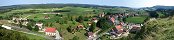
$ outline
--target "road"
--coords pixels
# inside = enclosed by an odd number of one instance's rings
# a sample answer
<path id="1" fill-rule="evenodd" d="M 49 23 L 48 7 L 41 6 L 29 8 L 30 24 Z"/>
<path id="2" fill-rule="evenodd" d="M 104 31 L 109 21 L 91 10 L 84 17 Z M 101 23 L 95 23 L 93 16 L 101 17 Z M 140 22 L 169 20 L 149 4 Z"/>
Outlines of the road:
<path id="1" fill-rule="evenodd" d="M 63 39 L 60 35 L 58 31 L 56 29 L 56 38 L 54 39 L 58 40 L 62 40 Z"/>

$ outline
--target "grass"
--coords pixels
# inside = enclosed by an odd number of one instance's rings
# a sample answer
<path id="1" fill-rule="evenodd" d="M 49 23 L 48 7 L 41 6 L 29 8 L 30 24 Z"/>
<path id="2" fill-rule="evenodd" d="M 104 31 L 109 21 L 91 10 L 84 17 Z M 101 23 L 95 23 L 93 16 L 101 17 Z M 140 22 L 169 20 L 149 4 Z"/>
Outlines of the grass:
<path id="1" fill-rule="evenodd" d="M 34 40 L 47 40 L 45 38 L 37 36 L 31 35 L 26 35 L 29 39 Z"/>
<path id="2" fill-rule="evenodd" d="M 37 36 L 29 34 L 21 33 L 21 35 L 25 35 L 28 39 L 29 37 L 29 40 L 47 40 L 43 37 Z"/>
<path id="3" fill-rule="evenodd" d="M 67 31 L 67 27 L 68 29 L 69 25 L 72 25 L 72 27 L 76 28 L 75 27 L 80 23 L 76 22 L 73 26 L 72 22 L 73 21 L 69 21 L 67 22 L 69 23 L 65 24 L 54 23 L 54 28 L 55 26 L 60 33 L 64 39 L 65 40 L 69 40 L 73 38 L 75 36 L 79 37 L 79 40 L 86 40 L 87 38 L 84 34 L 87 32 L 84 30 L 80 30 L 80 32 L 77 32 L 73 34 Z"/>
<path id="4" fill-rule="evenodd" d="M 60 33 L 64 39 L 65 40 L 69 40 L 73 38 L 75 36 L 79 37 L 79 40 L 86 40 L 87 38 L 84 34 L 87 32 L 84 30 L 80 30 L 80 32 L 77 32 L 73 34 L 68 32 L 67 29 L 69 26 L 70 25 L 74 27 L 75 27 L 80 24 L 77 22 L 74 23 L 76 24 L 71 23 L 73 22 L 68 20 L 67 24 L 62 24 L 56 23 L 56 20 L 58 20 L 62 19 L 67 18 L 68 15 L 70 14 L 73 18 L 74 19 L 75 19 L 79 16 L 81 15 L 86 17 L 90 17 L 95 15 L 97 15 L 92 13 L 93 10 L 95 10 L 91 8 L 87 8 L 75 7 L 65 7 L 61 8 L 57 8 L 43 9 L 26 9 L 14 10 L 6 13 L 6 14 L 21 13 L 25 13 L 22 15 L 17 15 L 22 17 L 23 17 L 23 18 L 29 15 L 32 15 L 27 18 L 32 19 L 35 21 L 37 21 L 41 20 L 45 21 L 44 24 L 47 23 L 52 23 L 55 25 L 51 26 L 57 28 L 57 29 Z M 53 14 L 41 14 L 45 12 L 46 13 L 48 13 L 54 11 L 55 10 L 70 10 L 70 12 L 61 12 L 60 14 L 64 16 L 61 18 L 59 17 L 61 16 L 56 16 Z M 44 38 L 32 35 L 27 35 L 29 34 L 25 35 L 27 34 L 22 34 L 27 36 L 32 40 L 46 40 Z M 26 13 L 29 12 L 31 10 L 36 10 L 39 12 L 36 13 L 34 13 L 30 14 L 32 13 Z M 45 15 L 46 16 L 49 15 L 50 17 L 50 19 L 44 19 Z M 87 21 L 83 22 L 86 23 L 87 23 Z M 81 23 L 82 25 L 84 24 L 82 23 Z"/>
<path id="5" fill-rule="evenodd" d="M 143 23 L 146 18 L 147 17 L 141 16 L 135 16 L 137 17 L 132 17 L 126 18 L 126 22 L 135 23 Z"/>

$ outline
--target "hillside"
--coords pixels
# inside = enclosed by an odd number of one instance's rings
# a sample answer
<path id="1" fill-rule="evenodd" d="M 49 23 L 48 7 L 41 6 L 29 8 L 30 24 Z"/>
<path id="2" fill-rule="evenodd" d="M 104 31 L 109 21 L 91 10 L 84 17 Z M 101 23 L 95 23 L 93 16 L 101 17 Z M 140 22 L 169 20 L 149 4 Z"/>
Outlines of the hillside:
<path id="1" fill-rule="evenodd" d="M 146 33 L 143 35 L 142 36 L 144 36 L 143 39 L 145 39 L 145 40 L 172 40 L 174 36 L 174 34 L 173 34 L 174 32 L 173 32 L 174 30 L 173 29 L 174 27 L 173 27 L 174 25 L 173 24 L 174 24 L 174 20 L 173 19 L 174 19 L 174 17 L 166 18 L 165 19 L 158 19 L 153 21 L 149 21 L 147 23 L 145 23 L 145 27 L 142 29 L 142 33 Z M 146 34 L 146 35 L 145 35 Z"/>
<path id="2" fill-rule="evenodd" d="M 174 35 L 174 29 L 173 31 L 174 27 L 174 24 L 173 26 L 174 22 L 174 17 L 171 17 L 167 18 L 159 19 L 148 21 L 144 24 L 146 26 L 142 27 L 141 31 L 135 34 L 136 35 L 132 34 L 129 35 L 132 35 L 126 38 L 122 38 L 121 40 L 130 40 L 128 39 L 137 40 L 173 40 L 174 38 L 173 39 Z"/>

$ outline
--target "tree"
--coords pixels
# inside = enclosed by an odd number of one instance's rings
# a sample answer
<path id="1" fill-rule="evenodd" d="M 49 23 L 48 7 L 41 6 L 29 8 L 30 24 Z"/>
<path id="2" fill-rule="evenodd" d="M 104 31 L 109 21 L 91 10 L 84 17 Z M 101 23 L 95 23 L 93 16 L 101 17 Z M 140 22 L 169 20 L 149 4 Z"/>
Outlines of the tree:
<path id="1" fill-rule="evenodd" d="M 31 25 L 27 25 L 27 29 L 32 30 L 33 29 Z"/>
<path id="2" fill-rule="evenodd" d="M 19 21 L 19 25 L 21 29 L 22 27 L 23 26 L 21 21 Z"/>
<path id="3" fill-rule="evenodd" d="M 76 20 L 77 22 L 82 23 L 84 20 L 83 16 L 79 16 Z"/>
<path id="4" fill-rule="evenodd" d="M 2 25 L 0 23 L 0 29 L 3 29 Z"/>
<path id="5" fill-rule="evenodd" d="M 35 25 L 35 22 L 30 22 L 28 23 L 27 24 L 26 28 L 30 30 L 34 29 L 31 27 Z"/>
<path id="6" fill-rule="evenodd" d="M 103 17 L 102 19 L 101 17 L 97 23 L 97 27 L 98 27 L 104 30 L 112 27 L 113 25 L 113 23 L 108 20 L 107 17 Z"/>
<path id="7" fill-rule="evenodd" d="M 45 26 L 49 26 L 49 24 L 47 23 L 45 23 Z"/>
<path id="8" fill-rule="evenodd" d="M 3 16 L 0 16 L 0 20 L 4 19 L 3 18 Z"/>
<path id="9" fill-rule="evenodd" d="M 50 26 L 51 27 L 54 25 L 51 23 Z"/>
<path id="10" fill-rule="evenodd" d="M 79 40 L 79 37 L 75 36 L 74 35 L 73 39 L 70 40 Z"/>
<path id="11" fill-rule="evenodd" d="M 37 26 L 35 26 L 34 30 L 37 31 L 39 31 L 39 27 Z"/>
<path id="12" fill-rule="evenodd" d="M 97 27 L 98 27 L 103 30 L 99 31 L 98 35 L 99 33 L 99 35 L 103 33 L 107 32 L 113 28 L 114 26 L 112 22 L 107 19 L 107 17 L 104 17 L 100 19 L 99 20 L 97 23 Z"/>
<path id="13" fill-rule="evenodd" d="M 72 25 L 71 27 L 70 25 L 67 29 L 68 32 L 72 33 L 73 31 Z"/>
<path id="14" fill-rule="evenodd" d="M 89 29 L 90 31 L 94 32 L 94 31 L 96 27 L 96 23 L 92 23 L 92 24 Z"/>
<path id="15" fill-rule="evenodd" d="M 21 32 L 12 31 L 3 29 L 0 29 L 0 39 L 3 40 L 28 40 L 30 39 L 26 37 L 28 36 L 22 35 L 21 36 Z"/>

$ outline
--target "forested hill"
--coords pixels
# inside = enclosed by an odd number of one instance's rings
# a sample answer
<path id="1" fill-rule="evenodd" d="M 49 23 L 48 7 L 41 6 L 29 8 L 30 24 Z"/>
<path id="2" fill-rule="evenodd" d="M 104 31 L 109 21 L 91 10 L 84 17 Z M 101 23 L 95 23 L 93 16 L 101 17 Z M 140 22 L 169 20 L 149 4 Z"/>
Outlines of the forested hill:
<path id="1" fill-rule="evenodd" d="M 130 8 L 128 7 L 115 6 L 103 6 L 99 5 L 85 4 L 25 4 L 21 5 L 17 5 L 5 6 L 1 6 L 0 8 L 0 12 L 7 12 L 11 10 L 20 9 L 34 8 L 59 8 L 68 6 L 73 7 L 78 7 L 91 8 Z"/>
<path id="2" fill-rule="evenodd" d="M 5 9 L 18 9 L 31 8 L 59 8 L 67 6 L 76 7 L 83 7 L 87 8 L 91 7 L 96 8 L 100 7 L 107 8 L 114 8 L 118 7 L 122 8 L 119 6 L 103 6 L 99 5 L 85 4 L 25 4 L 23 5 L 16 5 L 6 6 L 2 6 L 1 5 L 0 10 Z M 129 8 L 127 7 L 121 7 L 124 8 Z"/>
<path id="3" fill-rule="evenodd" d="M 152 6 L 154 7 L 148 7 L 140 8 L 138 9 L 149 10 L 174 10 L 174 6 Z"/>
<path id="4" fill-rule="evenodd" d="M 154 6 L 151 8 L 160 9 L 169 9 L 174 10 L 174 6 Z"/>

